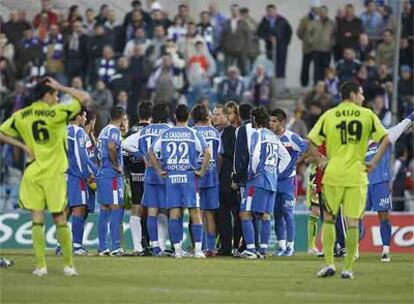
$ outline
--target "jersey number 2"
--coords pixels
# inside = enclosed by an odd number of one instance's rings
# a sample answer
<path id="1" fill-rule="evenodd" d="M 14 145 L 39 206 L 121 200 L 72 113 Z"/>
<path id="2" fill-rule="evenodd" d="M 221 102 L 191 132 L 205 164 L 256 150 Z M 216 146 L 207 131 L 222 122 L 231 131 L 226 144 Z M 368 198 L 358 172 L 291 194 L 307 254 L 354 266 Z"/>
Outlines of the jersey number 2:
<path id="1" fill-rule="evenodd" d="M 41 144 L 48 142 L 49 138 L 49 133 L 46 127 L 46 122 L 42 120 L 36 120 L 38 121 L 34 121 L 32 125 L 32 132 L 35 142 Z"/>

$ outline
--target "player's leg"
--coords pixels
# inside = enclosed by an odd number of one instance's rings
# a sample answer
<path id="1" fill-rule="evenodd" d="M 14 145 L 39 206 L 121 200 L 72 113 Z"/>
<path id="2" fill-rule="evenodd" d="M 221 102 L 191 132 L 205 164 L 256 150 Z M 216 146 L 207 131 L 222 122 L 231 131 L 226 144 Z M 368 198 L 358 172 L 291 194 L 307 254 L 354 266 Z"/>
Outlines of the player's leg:
<path id="1" fill-rule="evenodd" d="M 205 258 L 205 256 L 202 250 L 203 227 L 203 224 L 200 211 L 200 208 L 191 208 L 189 209 L 189 213 L 191 220 L 191 232 L 193 237 L 194 247 L 194 257 L 201 258 Z"/>
<path id="2" fill-rule="evenodd" d="M 158 241 L 158 228 L 157 223 L 158 205 L 158 195 L 157 191 L 159 187 L 157 185 L 151 184 L 146 183 L 144 189 L 143 200 L 143 204 L 147 209 L 147 228 L 150 240 L 150 246 L 152 249 L 153 254 L 158 255 L 161 251 Z"/>
<path id="3" fill-rule="evenodd" d="M 167 250 L 166 243 L 169 239 L 168 222 L 168 213 L 166 209 L 160 209 L 162 210 L 158 210 L 157 219 L 158 240 L 159 246 L 162 251 L 163 251 Z"/>
<path id="4" fill-rule="evenodd" d="M 277 191 L 276 195 L 274 207 L 274 223 L 275 233 L 277 240 L 278 244 L 278 248 L 276 254 L 278 256 L 282 256 L 286 249 L 286 227 L 285 220 L 283 214 L 283 205 L 282 194 L 278 192 Z"/>
<path id="5" fill-rule="evenodd" d="M 134 250 L 133 254 L 138 256 L 143 255 L 144 251 L 142 245 L 142 228 L 141 224 L 143 209 L 141 203 L 144 190 L 144 183 L 142 182 L 132 180 L 132 176 L 130 174 L 131 198 L 131 214 L 129 222 L 131 234 Z"/>
<path id="6" fill-rule="evenodd" d="M 37 210 L 32 212 L 32 233 L 33 249 L 35 254 L 36 260 L 36 268 L 33 274 L 40 276 L 47 275 L 46 254 L 45 250 L 46 244 L 45 245 L 44 224 L 44 210 Z"/>
<path id="7" fill-rule="evenodd" d="M 285 192 L 287 193 L 282 193 L 283 209 L 283 217 L 285 221 L 286 225 L 286 250 L 283 254 L 283 256 L 290 256 L 294 255 L 294 249 L 295 231 L 296 227 L 295 226 L 294 212 L 295 200 L 293 193 L 289 193 Z"/>
<path id="8" fill-rule="evenodd" d="M 363 185 L 358 187 L 349 187 L 345 189 L 344 198 L 344 207 L 343 211 L 346 218 L 347 226 L 346 237 L 346 241 L 345 241 L 347 253 L 344 264 L 344 268 L 341 274 L 341 277 L 347 279 L 353 278 L 352 268 L 357 250 L 358 246 L 359 238 L 359 224 L 364 212 L 366 204 L 367 194 L 367 185 Z"/>
<path id="9" fill-rule="evenodd" d="M 241 256 L 248 259 L 257 259 L 255 244 L 255 234 L 253 222 L 252 217 L 253 217 L 252 212 L 253 197 L 256 190 L 253 186 L 246 186 L 246 190 L 244 192 L 244 196 L 242 199 L 240 210 L 240 218 L 241 220 L 243 237 L 245 241 L 246 245 L 246 249 Z"/>
<path id="10" fill-rule="evenodd" d="M 389 218 L 389 211 L 380 211 L 379 210 L 378 215 L 380 222 L 380 232 L 383 245 L 383 247 L 381 261 L 385 262 L 389 262 L 390 260 L 390 243 L 392 231 L 392 229 Z"/>
<path id="11" fill-rule="evenodd" d="M 111 217 L 110 200 L 112 201 L 112 187 L 111 183 L 107 181 L 108 179 L 101 177 L 97 177 L 96 180 L 97 189 L 96 191 L 97 201 L 100 205 L 100 209 L 98 219 L 98 255 L 100 256 L 109 255 L 110 251 L 107 243 L 108 235 L 108 227 L 109 221 Z"/>
<path id="12" fill-rule="evenodd" d="M 77 255 L 87 255 L 87 250 L 83 248 L 83 244 L 82 246 L 83 241 L 84 229 L 85 221 L 87 213 L 87 209 L 85 205 L 79 205 L 81 206 L 76 206 L 72 208 L 71 207 L 72 219 L 72 230 L 73 246 L 74 254 Z"/>
<path id="13" fill-rule="evenodd" d="M 310 209 L 310 214 L 308 220 L 307 230 L 308 238 L 308 254 L 315 255 L 319 254 L 319 250 L 317 248 L 316 243 L 316 239 L 318 227 L 318 223 L 320 216 L 320 209 L 319 205 L 312 203 Z"/>
<path id="14" fill-rule="evenodd" d="M 260 247 L 259 251 L 260 255 L 260 258 L 267 258 L 267 251 L 270 237 L 271 229 L 270 215 L 272 211 L 273 213 L 275 202 L 276 192 L 268 191 L 264 190 L 267 194 L 263 198 L 266 202 L 263 209 L 260 208 L 256 209 L 258 207 L 254 205 L 255 211 L 263 211 L 263 213 L 260 213 L 261 217 L 260 243 Z"/>
<path id="15" fill-rule="evenodd" d="M 183 228 L 179 226 L 181 225 L 182 226 L 180 219 L 182 216 L 181 212 L 181 208 L 170 208 L 169 211 L 169 228 L 171 241 L 174 247 L 175 253 L 175 257 L 177 258 L 181 258 L 183 253 L 182 249 L 182 245 L 181 242 L 183 237 L 182 234 Z"/>
<path id="16" fill-rule="evenodd" d="M 206 226 L 207 238 L 207 255 L 215 255 L 216 249 L 216 231 L 215 212 L 219 207 L 219 187 L 210 187 L 212 188 L 207 188 L 204 194 L 206 199 L 205 200 L 205 204 L 201 203 L 202 208 L 203 210 L 203 204 L 205 211 Z M 201 191 L 200 193 L 200 197 L 201 199 Z M 204 200 L 200 199 L 201 202 Z"/>
<path id="17" fill-rule="evenodd" d="M 117 205 L 114 204 L 110 205 L 111 210 L 110 225 L 110 233 L 112 245 L 111 255 L 116 256 L 124 255 L 123 254 L 123 250 L 121 247 L 121 234 L 123 230 L 122 227 L 122 221 L 124 213 L 124 210 L 122 205 Z"/>

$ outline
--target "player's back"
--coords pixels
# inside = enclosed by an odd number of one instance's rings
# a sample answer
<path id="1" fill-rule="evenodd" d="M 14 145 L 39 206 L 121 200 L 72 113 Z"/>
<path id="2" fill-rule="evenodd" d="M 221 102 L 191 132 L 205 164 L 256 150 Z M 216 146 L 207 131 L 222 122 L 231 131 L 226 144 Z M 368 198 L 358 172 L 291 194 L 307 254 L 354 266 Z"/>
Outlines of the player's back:
<path id="1" fill-rule="evenodd" d="M 116 149 L 116 155 L 118 164 L 123 165 L 122 151 L 121 144 L 121 132 L 119 128 L 112 124 L 110 124 L 102 129 L 98 137 L 97 150 L 97 156 L 99 164 L 98 175 L 104 175 L 102 176 L 112 177 L 120 174 L 114 170 L 111 162 L 109 148 L 109 144 L 111 141 L 114 142 Z"/>
<path id="2" fill-rule="evenodd" d="M 210 125 L 203 126 L 194 126 L 193 129 L 197 131 L 204 139 L 209 148 L 210 154 L 210 161 L 206 172 L 199 182 L 199 187 L 205 188 L 217 186 L 219 184 L 218 179 L 218 171 L 217 167 L 219 154 L 222 154 L 222 147 L 221 138 L 219 133 L 217 129 Z M 202 160 L 202 155 L 200 155 L 199 164 L 201 164 Z"/>
<path id="3" fill-rule="evenodd" d="M 317 146 L 326 141 L 328 164 L 325 171 L 323 182 L 325 184 L 347 186 L 355 186 L 368 183 L 367 176 L 365 169 L 365 156 L 368 146 L 368 140 L 371 138 L 376 141 L 380 141 L 386 132 L 377 117 L 371 110 L 362 107 L 352 102 L 344 101 L 336 107 L 324 113 L 308 136 Z"/>
<path id="4" fill-rule="evenodd" d="M 72 118 L 75 111 L 79 113 L 80 107 L 79 102 L 74 100 L 72 105 L 60 104 L 51 105 L 42 101 L 37 101 L 13 114 L 9 121 L 10 126 L 13 131 L 10 135 L 20 137 L 29 148 L 34 152 L 36 159 L 31 165 L 31 174 L 53 178 L 54 174 L 62 174 L 67 171 L 68 163 L 66 154 L 67 146 L 67 136 L 66 131 L 67 121 Z"/>
<path id="5" fill-rule="evenodd" d="M 148 164 L 149 162 L 148 152 L 151 146 L 160 135 L 166 130 L 170 128 L 169 124 L 163 123 L 154 123 L 156 124 L 151 124 L 147 126 L 140 130 L 138 140 L 138 149 L 140 154 L 144 156 Z M 145 170 L 144 182 L 152 184 L 164 184 L 164 179 L 159 176 L 154 167 L 150 166 Z"/>
<path id="6" fill-rule="evenodd" d="M 249 179 L 254 186 L 272 191 L 276 191 L 278 170 L 278 151 L 281 145 L 280 141 L 274 133 L 264 127 L 253 132 L 251 140 L 251 155 L 249 165 Z"/>
<path id="7" fill-rule="evenodd" d="M 67 126 L 68 151 L 67 153 L 69 164 L 68 168 L 67 173 L 78 177 L 82 177 L 87 178 L 88 176 L 88 170 L 87 165 L 82 158 L 81 153 L 82 153 L 81 149 L 86 149 L 86 134 L 83 128 L 72 124 Z"/>
<path id="8" fill-rule="evenodd" d="M 389 146 L 383 156 L 379 161 L 376 166 L 374 170 L 369 173 L 368 178 L 370 184 L 374 184 L 383 182 L 391 180 L 390 164 L 391 158 L 391 146 Z M 372 159 L 378 151 L 379 145 L 375 142 L 371 141 L 369 145 L 368 152 L 367 150 L 365 161 L 368 162 L 372 160 Z"/>

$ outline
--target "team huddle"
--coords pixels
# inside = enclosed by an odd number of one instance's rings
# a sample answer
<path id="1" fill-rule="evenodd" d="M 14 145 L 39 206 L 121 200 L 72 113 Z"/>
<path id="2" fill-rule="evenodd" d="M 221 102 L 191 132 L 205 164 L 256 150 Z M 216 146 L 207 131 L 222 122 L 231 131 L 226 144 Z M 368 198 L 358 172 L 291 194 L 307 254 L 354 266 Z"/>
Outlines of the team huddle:
<path id="1" fill-rule="evenodd" d="M 56 252 L 64 257 L 64 275 L 77 275 L 72 259 L 72 252 L 77 255 L 89 254 L 82 244 L 84 226 L 88 213 L 95 211 L 95 201 L 100 207 L 98 222 L 99 256 L 121 256 L 125 254 L 121 245 L 126 189 L 130 189 L 132 202 L 130 224 L 134 249 L 133 255 L 142 256 L 148 253 L 142 243 L 144 227 L 148 230 L 150 254 L 154 256 L 163 256 L 203 258 L 217 254 L 215 212 L 220 207 L 219 190 L 219 174 L 222 163 L 223 146 L 221 132 L 211 124 L 211 116 L 227 109 L 227 105 L 217 105 L 212 114 L 204 105 L 198 104 L 191 110 L 185 105 L 178 105 L 171 116 L 169 104 L 141 102 L 138 108 L 139 123 L 128 129 L 128 119 L 124 110 L 116 107 L 112 110 L 110 123 L 101 130 L 97 139 L 93 136 L 95 119 L 93 114 L 83 109 L 89 97 L 86 93 L 63 86 L 48 77 L 35 88 L 38 101 L 14 114 L 0 128 L 0 140 L 25 150 L 30 162 L 23 176 L 20 193 L 20 206 L 32 211 L 33 229 L 33 245 L 37 262 L 34 275 L 47 275 L 43 229 L 43 210 L 50 210 L 57 227 L 58 248 Z M 277 256 L 293 256 L 295 235 L 294 210 L 296 195 L 296 163 L 304 161 L 312 164 L 307 199 L 311 213 L 308 226 L 309 253 L 318 253 L 315 244 L 318 219 L 323 212 L 323 246 L 326 266 L 317 273 L 321 277 L 333 276 L 336 272 L 333 257 L 336 238 L 335 223 L 342 217 L 347 218 L 346 241 L 342 246 L 348 250 L 341 278 L 353 278 L 352 267 L 357 250 L 360 224 L 366 207 L 379 212 L 384 249 L 383 260 L 389 259 L 389 243 L 392 230 L 387 217 L 392 204 L 388 188 L 390 143 L 394 143 L 414 119 L 414 113 L 387 132 L 373 112 L 361 106 L 364 99 L 359 85 L 351 82 L 344 85 L 341 92 L 343 100 L 338 106 L 324 113 L 310 132 L 307 140 L 286 129 L 287 114 L 279 108 L 268 112 L 264 107 L 248 108 L 248 119 L 236 129 L 236 145 L 232 188 L 240 194 L 240 216 L 243 240 L 242 250 L 236 255 L 248 259 L 267 258 L 271 232 L 271 216 L 274 215 L 276 236 L 278 240 Z M 183 214 L 187 208 L 190 217 L 191 253 L 183 249 Z M 73 99 L 69 105 L 57 104 L 57 91 L 72 95 Z M 67 223 L 69 215 L 72 219 L 72 238 Z M 171 249 L 167 248 L 166 241 L 171 241 Z M 22 138 L 22 142 L 12 137 Z"/>

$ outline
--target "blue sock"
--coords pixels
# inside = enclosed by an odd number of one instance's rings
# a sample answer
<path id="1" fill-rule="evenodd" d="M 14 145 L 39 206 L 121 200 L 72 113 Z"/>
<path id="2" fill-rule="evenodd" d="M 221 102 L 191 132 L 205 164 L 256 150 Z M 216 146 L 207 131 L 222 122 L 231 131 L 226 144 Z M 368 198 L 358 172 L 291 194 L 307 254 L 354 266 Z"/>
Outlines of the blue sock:
<path id="1" fill-rule="evenodd" d="M 252 220 L 253 219 L 244 219 L 243 221 L 242 219 L 242 224 L 243 236 L 246 243 L 246 246 L 247 250 L 254 252 L 256 252 L 254 238 L 254 226 Z"/>
<path id="2" fill-rule="evenodd" d="M 258 248 L 260 247 L 260 227 L 261 219 L 259 214 L 254 214 L 253 219 L 254 233 L 255 247 Z"/>
<path id="3" fill-rule="evenodd" d="M 111 212 L 110 227 L 110 231 L 112 243 L 112 250 L 119 249 L 120 247 L 121 231 L 121 227 L 120 227 L 123 215 L 123 208 L 118 208 L 116 209 L 112 209 Z"/>
<path id="4" fill-rule="evenodd" d="M 179 233 L 181 236 L 181 240 L 180 238 L 181 242 L 183 240 L 184 230 L 183 221 L 184 217 L 182 216 L 178 219 L 179 221 Z"/>
<path id="5" fill-rule="evenodd" d="M 83 236 L 84 232 L 84 216 L 74 216 L 76 215 L 72 216 L 72 232 L 73 238 L 74 248 L 77 248 L 82 247 Z"/>
<path id="6" fill-rule="evenodd" d="M 170 233 L 171 241 L 173 244 L 177 244 L 181 242 L 182 238 L 182 228 L 180 228 L 180 220 L 178 219 L 170 218 L 169 221 L 169 229 Z"/>
<path id="7" fill-rule="evenodd" d="M 103 251 L 109 248 L 107 246 L 108 228 L 108 224 L 111 213 L 111 210 L 103 209 L 101 209 L 99 214 L 98 221 L 98 233 L 99 247 L 99 251 Z"/>
<path id="8" fill-rule="evenodd" d="M 206 229 L 203 229 L 202 244 L 202 248 L 203 252 L 204 250 L 208 249 L 208 237 Z"/>
<path id="9" fill-rule="evenodd" d="M 153 244 L 153 252 L 156 254 L 158 254 L 161 250 L 158 244 L 158 237 L 157 216 L 148 216 L 147 219 L 147 227 L 150 239 L 150 240 Z"/>
<path id="10" fill-rule="evenodd" d="M 293 209 L 288 209 L 284 211 L 284 217 L 286 224 L 286 230 L 287 242 L 293 242 L 295 239 L 295 223 Z"/>
<path id="11" fill-rule="evenodd" d="M 260 251 L 261 253 L 265 253 L 267 252 L 267 248 L 269 241 L 271 230 L 271 226 L 270 219 L 268 220 L 261 220 L 261 225 L 260 244 Z"/>
<path id="12" fill-rule="evenodd" d="M 216 235 L 214 234 L 207 234 L 207 249 L 212 250 L 216 250 Z"/>
<path id="13" fill-rule="evenodd" d="M 274 212 L 275 231 L 276 237 L 278 241 L 285 240 L 286 240 L 286 226 L 284 217 L 282 212 Z"/>
<path id="14" fill-rule="evenodd" d="M 203 225 L 201 224 L 192 224 L 191 227 L 191 231 L 193 236 L 193 240 L 195 244 L 196 243 L 202 242 L 203 234 Z"/>
<path id="15" fill-rule="evenodd" d="M 382 240 L 383 246 L 390 246 L 391 233 L 392 231 L 391 225 L 389 221 L 387 220 L 385 220 L 380 222 L 380 232 Z"/>

